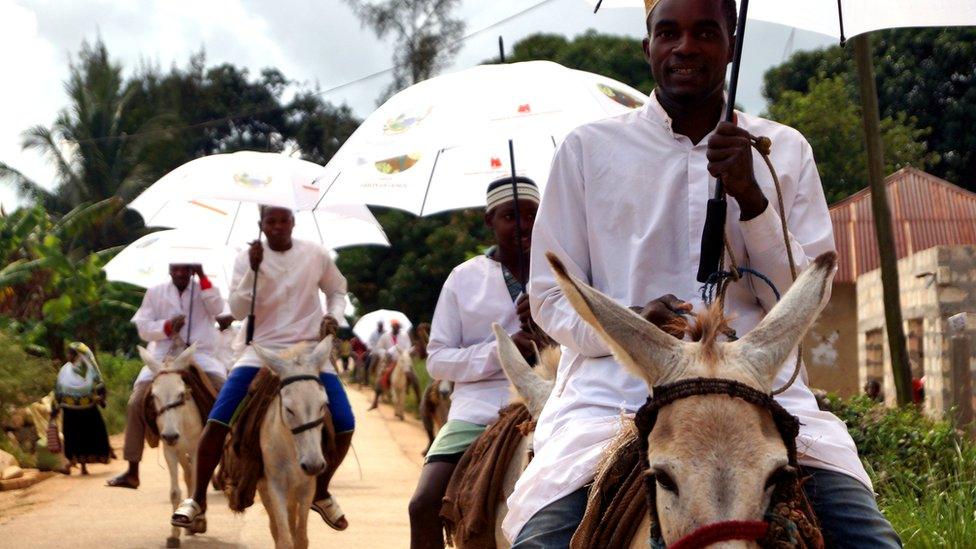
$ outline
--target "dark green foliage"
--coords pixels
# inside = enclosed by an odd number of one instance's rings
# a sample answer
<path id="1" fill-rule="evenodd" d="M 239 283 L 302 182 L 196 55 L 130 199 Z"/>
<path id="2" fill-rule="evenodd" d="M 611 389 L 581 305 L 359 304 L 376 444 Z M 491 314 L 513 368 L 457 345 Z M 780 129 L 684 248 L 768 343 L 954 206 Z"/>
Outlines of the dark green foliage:
<path id="1" fill-rule="evenodd" d="M 36 401 L 53 390 L 59 366 L 56 361 L 30 356 L 22 350 L 17 340 L 6 333 L 0 332 L 0 424 L 3 424 L 13 410 Z M 0 437 L 4 438 L 0 432 Z"/>
<path id="2" fill-rule="evenodd" d="M 489 233 L 484 224 L 482 211 L 466 210 L 420 218 L 398 210 L 373 209 L 378 219 L 385 228 L 392 245 L 388 248 L 367 247 L 343 250 L 338 259 L 338 267 L 348 275 L 350 291 L 356 295 L 360 303 L 360 310 L 365 313 L 380 308 L 399 310 L 406 314 L 414 324 L 430 321 L 441 288 L 448 275 L 455 266 L 487 248 L 490 243 Z"/>
<path id="3" fill-rule="evenodd" d="M 650 93 L 654 86 L 649 67 L 643 53 L 641 40 L 628 37 L 603 34 L 591 29 L 571 40 L 560 35 L 543 33 L 531 35 L 514 44 L 512 54 L 506 57 L 506 62 L 518 62 L 534 60 L 547 60 L 556 62 L 570 68 L 591 72 L 612 78 L 636 88 L 646 94 Z M 499 62 L 496 58 L 492 63 Z"/>
<path id="4" fill-rule="evenodd" d="M 925 138 L 928 150 L 939 155 L 935 163 L 926 169 L 937 175 L 971 190 L 976 190 L 976 134 L 971 130 L 976 124 L 976 28 L 950 28 L 946 29 L 901 29 L 873 33 L 878 92 L 882 118 L 914 117 L 918 120 L 913 127 L 932 130 Z M 857 84 L 852 47 L 842 48 L 836 46 L 822 50 L 795 53 L 788 62 L 767 72 L 763 93 L 772 105 L 780 102 L 787 90 L 807 94 L 821 79 L 842 76 L 851 98 L 857 99 Z"/>
<path id="5" fill-rule="evenodd" d="M 126 407 L 133 383 L 143 365 L 141 360 L 129 358 L 119 354 L 99 353 L 97 359 L 106 383 L 107 395 L 107 405 L 102 411 L 109 434 L 119 433 L 124 430 L 126 418 Z"/>

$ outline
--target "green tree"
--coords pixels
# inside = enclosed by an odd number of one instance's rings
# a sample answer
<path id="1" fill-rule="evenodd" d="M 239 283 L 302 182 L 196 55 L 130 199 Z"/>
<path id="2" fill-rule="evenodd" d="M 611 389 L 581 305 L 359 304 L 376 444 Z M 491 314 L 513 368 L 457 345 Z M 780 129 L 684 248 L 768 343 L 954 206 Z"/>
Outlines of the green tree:
<path id="1" fill-rule="evenodd" d="M 536 60 L 546 60 L 556 62 L 570 68 L 591 72 L 612 78 L 636 88 L 646 94 L 650 93 L 654 86 L 649 67 L 643 53 L 641 40 L 628 37 L 604 34 L 591 29 L 569 41 L 562 35 L 541 33 L 531 35 L 514 44 L 512 54 L 506 57 L 506 61 L 513 62 Z M 490 62 L 498 62 L 497 58 Z"/>
<path id="2" fill-rule="evenodd" d="M 877 32 L 874 36 L 874 62 L 877 75 L 879 102 L 882 117 L 897 119 L 903 113 L 918 119 L 914 126 L 932 130 L 924 137 L 929 150 L 938 154 L 938 159 L 926 169 L 937 175 L 972 190 L 976 190 L 976 132 L 971 131 L 976 125 L 976 29 L 962 27 L 945 29 L 902 29 Z M 857 98 L 856 68 L 851 52 L 838 46 L 821 50 L 794 54 L 787 63 L 766 72 L 763 93 L 772 105 L 780 101 L 785 92 L 807 93 L 815 83 L 826 78 L 841 76 L 851 96 Z"/>
<path id="3" fill-rule="evenodd" d="M 452 16 L 461 0 L 386 0 L 379 2 L 371 2 L 364 0 L 345 0 L 354 10 L 364 26 L 371 28 L 376 36 L 381 39 L 393 36 L 393 82 L 379 99 L 384 100 L 391 95 L 411 85 L 432 77 L 449 64 L 460 49 L 465 27 L 464 21 Z"/>
<path id="4" fill-rule="evenodd" d="M 850 97 L 849 89 L 841 76 L 811 82 L 808 93 L 786 91 L 780 94 L 779 100 L 769 106 L 768 116 L 772 119 L 797 129 L 808 139 L 813 149 L 828 202 L 834 203 L 867 186 L 867 160 L 859 104 Z M 908 165 L 924 168 L 937 161 L 938 155 L 927 151 L 925 139 L 930 130 L 917 128 L 917 120 L 900 113 L 894 117 L 887 117 L 881 120 L 882 138 L 885 149 L 886 172 L 890 173 Z"/>

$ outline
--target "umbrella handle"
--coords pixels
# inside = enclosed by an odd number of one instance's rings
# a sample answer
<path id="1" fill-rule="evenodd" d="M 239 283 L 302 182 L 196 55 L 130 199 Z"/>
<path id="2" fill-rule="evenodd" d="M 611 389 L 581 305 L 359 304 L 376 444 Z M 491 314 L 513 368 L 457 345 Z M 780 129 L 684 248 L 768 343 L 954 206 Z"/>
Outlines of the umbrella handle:
<path id="1" fill-rule="evenodd" d="M 193 284 L 195 276 L 195 274 L 191 272 L 190 279 L 190 298 L 189 311 L 187 319 L 187 334 L 186 341 L 187 349 L 192 344 L 191 340 L 192 324 L 193 307 L 194 297 L 194 288 Z"/>
<path id="2" fill-rule="evenodd" d="M 252 295 L 249 314 L 247 318 L 246 337 L 245 345 L 250 345 L 253 340 L 255 331 L 255 313 L 256 293 L 259 271 L 257 268 L 254 272 L 252 291 Z M 258 241 L 260 241 L 261 235 L 261 230 L 259 227 Z"/>

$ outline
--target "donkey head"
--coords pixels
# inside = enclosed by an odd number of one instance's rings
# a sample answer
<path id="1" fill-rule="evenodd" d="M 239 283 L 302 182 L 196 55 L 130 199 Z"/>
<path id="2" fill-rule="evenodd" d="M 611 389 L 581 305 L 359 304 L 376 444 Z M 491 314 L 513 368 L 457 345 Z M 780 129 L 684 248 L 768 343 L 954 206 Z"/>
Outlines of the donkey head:
<path id="1" fill-rule="evenodd" d="M 499 360 L 505 374 L 525 404 L 533 419 L 538 419 L 554 385 L 554 380 L 543 376 L 548 373 L 540 362 L 538 369 L 532 368 L 521 354 L 509 335 L 499 324 L 495 323 L 491 325 L 496 337 Z"/>
<path id="2" fill-rule="evenodd" d="M 648 472 L 657 481 L 656 502 L 660 526 L 666 543 L 671 544 L 703 525 L 732 520 L 757 521 L 763 518 L 774 487 L 792 473 L 784 443 L 769 412 L 743 400 L 723 395 L 701 395 L 684 398 L 662 408 L 648 439 Z M 580 316 L 596 330 L 622 365 L 645 381 L 649 388 L 691 378 L 716 378 L 736 380 L 768 395 L 777 372 L 824 306 L 836 266 L 836 254 L 831 252 L 818 257 L 760 324 L 737 342 L 717 342 L 716 310 L 703 316 L 704 332 L 700 342 L 680 341 L 569 274 L 555 255 L 547 254 L 562 290 Z"/>
<path id="3" fill-rule="evenodd" d="M 192 400 L 192 396 L 184 381 L 182 374 L 191 366 L 196 348 L 193 344 L 176 357 L 167 356 L 162 362 L 156 360 L 150 352 L 142 346 L 138 347 L 139 354 L 144 362 L 150 369 L 154 375 L 151 390 L 151 395 L 158 413 L 157 420 L 160 436 L 166 444 L 171 446 L 176 444 L 182 435 L 183 415 L 189 410 L 184 404 Z"/>
<path id="4" fill-rule="evenodd" d="M 333 341 L 332 336 L 327 336 L 311 350 L 307 344 L 301 344 L 279 353 L 268 350 L 254 344 L 255 350 L 266 366 L 276 373 L 282 381 L 282 387 L 279 394 L 281 419 L 284 427 L 292 432 L 299 466 L 307 475 L 316 476 L 327 467 L 322 446 L 323 427 L 328 430 L 330 448 L 335 439 L 332 433 L 332 424 L 327 407 L 327 395 L 319 380 L 319 373 L 322 366 L 330 359 Z"/>

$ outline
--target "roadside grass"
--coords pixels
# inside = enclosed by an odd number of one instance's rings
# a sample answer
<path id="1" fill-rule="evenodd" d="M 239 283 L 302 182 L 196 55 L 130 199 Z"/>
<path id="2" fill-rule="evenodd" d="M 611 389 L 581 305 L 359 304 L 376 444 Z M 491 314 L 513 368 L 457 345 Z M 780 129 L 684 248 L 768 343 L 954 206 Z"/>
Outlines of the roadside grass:
<path id="1" fill-rule="evenodd" d="M 914 408 L 886 408 L 875 404 L 862 396 L 846 401 L 831 399 L 835 413 L 846 422 L 878 494 L 879 506 L 901 537 L 906 547 L 973 547 L 976 539 L 976 443 L 946 421 L 929 419 Z"/>

